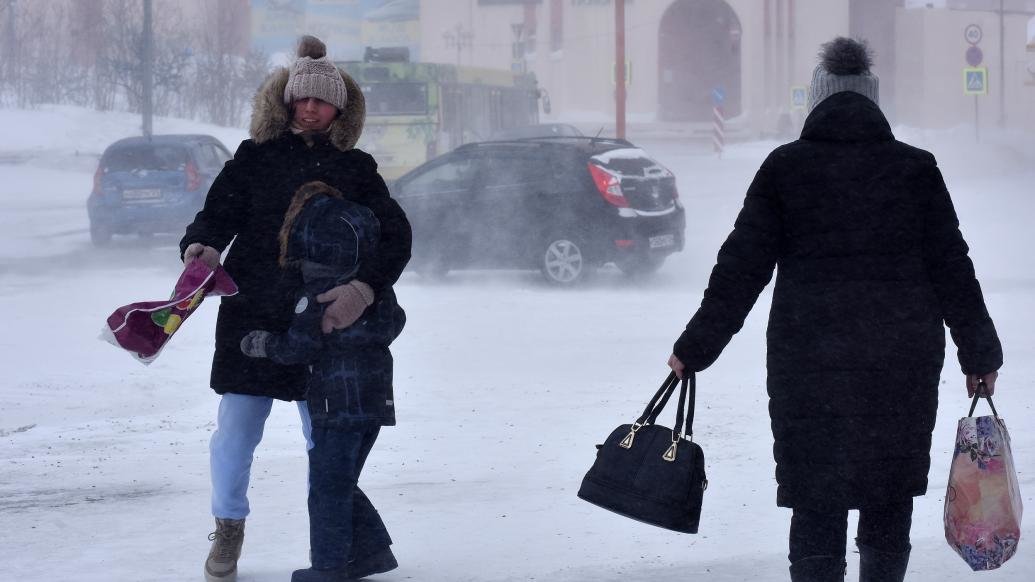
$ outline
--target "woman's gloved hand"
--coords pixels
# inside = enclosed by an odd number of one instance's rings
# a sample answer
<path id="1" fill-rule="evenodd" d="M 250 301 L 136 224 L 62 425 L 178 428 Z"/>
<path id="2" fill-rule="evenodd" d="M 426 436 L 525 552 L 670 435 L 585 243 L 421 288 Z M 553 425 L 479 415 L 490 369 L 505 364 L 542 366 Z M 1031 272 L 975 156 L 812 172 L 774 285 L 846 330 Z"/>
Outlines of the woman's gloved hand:
<path id="1" fill-rule="evenodd" d="M 326 308 L 323 316 L 321 328 L 323 333 L 329 333 L 334 330 L 346 328 L 353 324 L 374 301 L 374 292 L 370 286 L 358 280 L 353 280 L 346 284 L 335 287 L 317 296 L 317 300 L 321 303 L 334 302 Z"/>
<path id="2" fill-rule="evenodd" d="M 192 243 L 184 250 L 183 261 L 185 265 L 193 260 L 197 259 L 201 260 L 212 269 L 219 265 L 221 256 L 219 251 L 212 247 L 206 246 L 199 243 Z"/>

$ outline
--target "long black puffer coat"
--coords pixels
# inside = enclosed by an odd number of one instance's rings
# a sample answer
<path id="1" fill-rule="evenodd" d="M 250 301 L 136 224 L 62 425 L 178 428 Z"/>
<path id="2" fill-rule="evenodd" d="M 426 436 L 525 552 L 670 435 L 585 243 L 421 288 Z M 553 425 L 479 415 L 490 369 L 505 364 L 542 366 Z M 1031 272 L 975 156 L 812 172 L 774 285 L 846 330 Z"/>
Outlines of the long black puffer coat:
<path id="1" fill-rule="evenodd" d="M 244 140 L 211 186 L 204 205 L 180 242 L 181 252 L 194 241 L 222 250 L 236 237 L 223 265 L 240 289 L 239 295 L 222 298 L 217 324 L 215 352 L 210 384 L 219 395 L 228 392 L 293 400 L 303 399 L 307 373 L 303 365 L 283 366 L 266 359 L 251 359 L 240 352 L 240 339 L 251 330 L 285 331 L 291 323 L 295 296 L 302 283 L 297 271 L 284 270 L 277 264 L 279 249 L 277 237 L 287 208 L 297 189 L 306 182 L 320 180 L 342 192 L 346 198 L 369 208 L 381 224 L 381 238 L 374 256 L 363 264 L 356 278 L 370 285 L 376 294 L 390 287 L 398 279 L 410 257 L 411 229 L 405 214 L 391 197 L 371 155 L 353 148 L 361 134 L 366 105 L 358 85 L 341 69 L 348 93 L 346 109 L 332 123 L 327 134 L 317 137 L 312 144 L 290 131 L 291 112 L 282 100 L 289 70 L 282 68 L 273 72 L 255 96 L 249 140 Z"/>
<path id="2" fill-rule="evenodd" d="M 950 197 L 932 154 L 896 141 L 878 105 L 860 95 L 842 91 L 821 102 L 807 118 L 800 140 L 774 150 L 758 171 L 730 236 L 721 248 L 700 308 L 674 346 L 674 353 L 690 370 L 701 371 L 712 363 L 735 334 L 777 266 L 777 274 L 767 336 L 768 388 L 778 483 L 777 503 L 785 507 L 857 508 L 925 494 L 935 420 L 940 372 L 944 362 L 944 322 L 950 329 L 964 373 L 989 373 L 1002 366 L 1001 345 L 985 305 Z"/>

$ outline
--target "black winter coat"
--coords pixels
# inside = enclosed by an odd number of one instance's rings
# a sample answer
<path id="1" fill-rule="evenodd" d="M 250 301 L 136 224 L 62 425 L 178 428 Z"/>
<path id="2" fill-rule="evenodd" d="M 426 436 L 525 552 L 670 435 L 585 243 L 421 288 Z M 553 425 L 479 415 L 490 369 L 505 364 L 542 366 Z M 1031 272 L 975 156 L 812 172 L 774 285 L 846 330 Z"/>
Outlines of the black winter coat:
<path id="1" fill-rule="evenodd" d="M 986 308 L 950 197 L 932 154 L 896 141 L 878 105 L 859 95 L 844 91 L 823 100 L 807 118 L 800 140 L 773 150 L 756 175 L 731 234 L 722 246 L 701 305 L 674 346 L 674 354 L 692 371 L 709 367 L 739 328 L 776 267 L 777 274 L 767 334 L 767 369 L 779 505 L 787 507 L 855 508 L 921 495 L 926 492 L 931 435 L 935 422 L 940 372 L 944 362 L 944 321 L 951 331 L 964 373 L 989 373 L 1002 366 L 1001 344 Z"/>
<path id="2" fill-rule="evenodd" d="M 222 298 L 217 322 L 215 351 L 210 384 L 219 395 L 228 392 L 293 400 L 303 400 L 307 373 L 303 365 L 281 366 L 269 360 L 248 358 L 239 350 L 242 337 L 252 330 L 285 331 L 291 323 L 295 296 L 302 282 L 296 271 L 282 270 L 277 262 L 280 247 L 277 238 L 287 208 L 296 190 L 307 181 L 320 180 L 341 191 L 345 197 L 371 209 L 381 223 L 381 236 L 375 256 L 364 262 L 356 278 L 370 285 L 377 295 L 397 281 L 410 257 L 411 229 L 405 214 L 391 197 L 371 155 L 353 148 L 361 131 L 366 110 L 362 94 L 353 80 L 341 70 L 348 90 L 347 109 L 332 124 L 327 135 L 316 139 L 312 145 L 289 131 L 290 113 L 282 98 L 288 74 L 287 69 L 279 69 L 270 76 L 256 97 L 249 140 L 244 140 L 211 186 L 204 205 L 180 242 L 181 254 L 190 243 L 197 242 L 222 250 L 236 237 L 223 265 L 240 289 L 238 295 Z"/>

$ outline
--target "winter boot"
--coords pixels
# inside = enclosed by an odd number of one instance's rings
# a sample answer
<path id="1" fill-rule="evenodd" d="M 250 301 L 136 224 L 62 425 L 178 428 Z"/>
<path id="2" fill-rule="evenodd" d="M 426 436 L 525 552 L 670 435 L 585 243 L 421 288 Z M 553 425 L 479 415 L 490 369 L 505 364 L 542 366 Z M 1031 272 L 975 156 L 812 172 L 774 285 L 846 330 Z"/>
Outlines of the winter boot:
<path id="1" fill-rule="evenodd" d="M 878 550 L 868 546 L 857 543 L 860 556 L 860 582 L 902 582 L 905 577 L 910 551 L 898 552 L 889 552 Z"/>
<path id="2" fill-rule="evenodd" d="M 792 563 L 789 569 L 792 582 L 843 582 L 846 574 L 846 563 L 843 557 L 833 556 L 810 556 Z"/>
<path id="3" fill-rule="evenodd" d="M 346 569 L 350 577 L 355 579 L 359 579 L 378 574 L 387 572 L 398 567 L 398 563 L 389 546 L 372 554 L 354 560 L 348 563 Z"/>
<path id="4" fill-rule="evenodd" d="M 296 570 L 292 573 L 291 582 L 352 582 L 356 579 L 349 576 L 347 567 L 328 570 L 319 570 L 311 568 Z"/>
<path id="5" fill-rule="evenodd" d="M 216 531 L 209 535 L 209 540 L 213 541 L 209 555 L 205 563 L 205 574 L 206 582 L 235 582 L 237 578 L 237 563 L 240 556 L 244 533 L 245 519 L 236 520 L 216 518 Z"/>

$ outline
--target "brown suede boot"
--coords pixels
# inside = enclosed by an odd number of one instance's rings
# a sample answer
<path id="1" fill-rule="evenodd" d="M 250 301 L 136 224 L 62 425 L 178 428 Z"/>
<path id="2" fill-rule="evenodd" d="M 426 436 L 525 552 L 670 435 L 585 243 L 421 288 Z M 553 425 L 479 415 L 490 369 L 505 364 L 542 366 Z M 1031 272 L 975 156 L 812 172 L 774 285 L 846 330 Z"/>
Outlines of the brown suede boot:
<path id="1" fill-rule="evenodd" d="M 243 543 L 245 519 L 236 520 L 216 518 L 216 531 L 209 535 L 209 540 L 214 541 L 205 564 L 205 577 L 207 582 L 237 582 L 237 564 Z"/>

